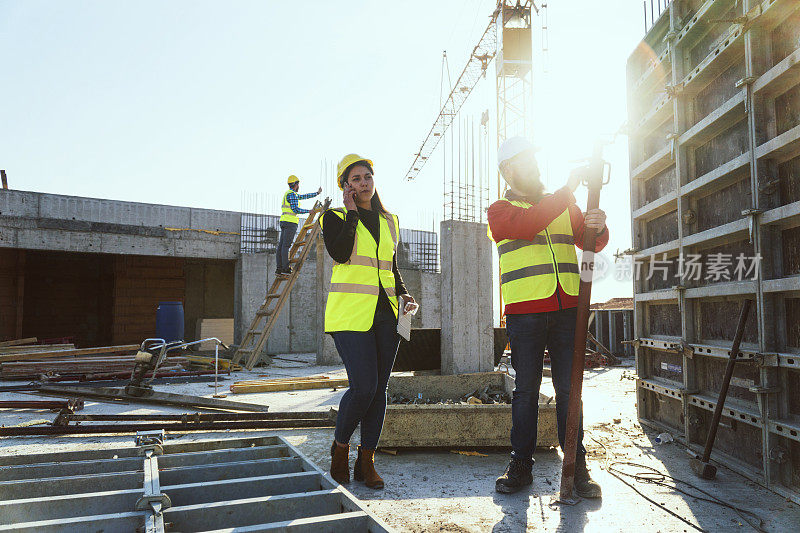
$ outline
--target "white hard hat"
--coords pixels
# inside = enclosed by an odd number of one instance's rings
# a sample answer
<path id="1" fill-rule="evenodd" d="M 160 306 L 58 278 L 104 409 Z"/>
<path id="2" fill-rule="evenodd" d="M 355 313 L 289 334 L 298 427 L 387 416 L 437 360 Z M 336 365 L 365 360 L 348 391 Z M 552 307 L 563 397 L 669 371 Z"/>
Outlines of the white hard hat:
<path id="1" fill-rule="evenodd" d="M 507 139 L 498 147 L 497 158 L 498 166 L 505 161 L 510 159 L 522 152 L 529 149 L 535 150 L 533 143 L 525 137 L 520 136 L 516 136 Z"/>

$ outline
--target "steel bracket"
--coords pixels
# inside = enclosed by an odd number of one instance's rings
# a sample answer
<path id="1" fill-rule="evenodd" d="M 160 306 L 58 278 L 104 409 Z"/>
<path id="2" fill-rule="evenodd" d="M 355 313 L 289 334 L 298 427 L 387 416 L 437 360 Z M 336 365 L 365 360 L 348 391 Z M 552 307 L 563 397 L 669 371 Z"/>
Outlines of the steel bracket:
<path id="1" fill-rule="evenodd" d="M 768 387 L 754 386 L 748 388 L 749 391 L 758 395 L 769 394 L 774 394 L 779 393 L 783 390 L 779 387 Z"/>
<path id="2" fill-rule="evenodd" d="M 751 243 L 753 242 L 753 238 L 755 222 L 755 218 L 763 212 L 763 210 L 753 208 L 749 208 L 742 211 L 741 213 L 743 217 L 745 216 L 749 217 L 749 242 Z"/>
<path id="3" fill-rule="evenodd" d="M 163 455 L 163 443 L 166 437 L 165 431 L 162 428 L 161 430 L 143 431 L 137 433 L 135 439 L 136 446 L 138 446 L 140 455 L 147 456 L 149 451 L 153 455 Z"/>
<path id="4" fill-rule="evenodd" d="M 684 84 L 682 83 L 670 84 L 672 83 L 665 84 L 665 93 L 671 97 L 674 97 L 678 95 L 682 92 L 684 88 Z"/>
<path id="5" fill-rule="evenodd" d="M 758 77 L 754 76 L 748 76 L 738 80 L 735 84 L 735 88 L 740 88 L 744 86 L 751 85 L 757 81 Z"/>
<path id="6" fill-rule="evenodd" d="M 635 348 L 639 348 L 641 344 L 641 340 L 637 338 L 636 339 L 630 340 L 621 341 L 621 344 L 627 344 L 631 345 Z"/>
<path id="7" fill-rule="evenodd" d="M 760 366 L 765 367 L 775 367 L 779 366 L 779 359 L 777 353 L 758 353 L 754 355 L 752 360 Z"/>
<path id="8" fill-rule="evenodd" d="M 150 511 L 155 509 L 154 504 L 160 505 L 161 510 L 166 509 L 172 506 L 171 501 L 168 495 L 163 493 L 146 495 L 139 498 L 135 505 L 135 510 L 143 511 L 144 510 Z"/>

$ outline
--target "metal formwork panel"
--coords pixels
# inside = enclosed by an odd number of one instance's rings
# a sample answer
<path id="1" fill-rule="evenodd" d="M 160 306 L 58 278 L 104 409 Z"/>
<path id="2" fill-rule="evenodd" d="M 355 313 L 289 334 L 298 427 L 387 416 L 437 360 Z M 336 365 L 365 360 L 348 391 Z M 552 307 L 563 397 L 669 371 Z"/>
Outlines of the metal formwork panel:
<path id="1" fill-rule="evenodd" d="M 363 509 L 355 498 L 283 439 L 277 436 L 192 442 L 179 444 L 164 443 L 161 435 L 156 434 L 125 448 L 26 455 L 0 458 L 0 531 L 28 532 L 143 531 L 149 533 L 168 531 L 257 531 L 326 532 L 349 531 L 378 532 L 389 531 L 389 527 Z"/>
<path id="2" fill-rule="evenodd" d="M 690 445 L 699 448 L 704 442 L 720 386 L 721 376 L 734 334 L 739 309 L 744 298 L 755 302 L 746 327 L 715 447 L 713 458 L 800 503 L 800 174 L 800 3 L 794 0 L 672 0 L 666 16 L 659 17 L 630 58 L 627 65 L 633 249 L 630 256 L 643 274 L 634 280 L 634 322 L 638 379 L 638 412 L 642 421 L 683 434 Z M 735 264 L 735 257 L 757 257 L 754 276 L 700 276 L 680 262 L 697 255 L 707 268 L 708 259 L 728 254 Z"/>

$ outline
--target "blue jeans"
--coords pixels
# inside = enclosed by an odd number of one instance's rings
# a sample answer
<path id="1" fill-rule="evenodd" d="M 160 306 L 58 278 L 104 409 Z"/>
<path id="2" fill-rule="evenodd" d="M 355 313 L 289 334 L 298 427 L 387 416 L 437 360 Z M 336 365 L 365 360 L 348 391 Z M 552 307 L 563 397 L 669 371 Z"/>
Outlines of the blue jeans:
<path id="1" fill-rule="evenodd" d="M 282 272 L 290 268 L 288 256 L 298 225 L 297 223 L 282 221 L 281 220 L 280 225 L 281 230 L 276 258 L 277 264 L 276 271 Z"/>
<path id="2" fill-rule="evenodd" d="M 398 348 L 400 339 L 397 333 L 397 320 L 393 313 L 383 314 L 379 311 L 375 317 L 373 327 L 366 332 L 344 331 L 331 333 L 337 350 L 345 366 L 349 382 L 349 388 L 341 399 L 336 423 L 335 438 L 339 443 L 348 443 L 358 424 L 361 423 L 361 446 L 367 449 L 376 449 L 379 440 L 384 420 L 387 401 L 387 390 L 388 382 Z"/>
<path id="3" fill-rule="evenodd" d="M 512 429 L 511 434 L 512 456 L 519 459 L 531 459 L 536 446 L 538 418 L 538 399 L 542 376 L 544 349 L 548 350 L 551 362 L 552 378 L 555 391 L 558 439 L 563 451 L 570 389 L 576 315 L 576 308 L 549 312 L 506 315 L 506 322 L 511 350 L 511 362 L 516 374 L 512 403 Z M 584 454 L 582 416 L 578 438 L 578 454 Z"/>

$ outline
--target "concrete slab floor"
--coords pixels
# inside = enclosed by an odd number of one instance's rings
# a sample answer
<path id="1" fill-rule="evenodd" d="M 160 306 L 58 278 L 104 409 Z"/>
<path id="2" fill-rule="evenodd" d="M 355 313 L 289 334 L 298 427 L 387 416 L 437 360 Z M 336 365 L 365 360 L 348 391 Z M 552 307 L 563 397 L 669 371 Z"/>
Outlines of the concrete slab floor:
<path id="1" fill-rule="evenodd" d="M 554 506 L 550 501 L 558 493 L 561 463 L 559 451 L 537 451 L 533 486 L 512 496 L 494 493 L 494 479 L 503 472 L 508 460 L 507 450 L 480 450 L 481 455 L 462 455 L 449 450 L 400 451 L 399 455 L 378 454 L 376 463 L 387 484 L 383 491 L 374 491 L 354 481 L 347 488 L 365 503 L 366 507 L 401 532 L 428 532 L 609 531 L 753 531 L 734 511 L 681 495 L 661 487 L 628 480 L 636 488 L 689 522 L 691 526 L 648 502 L 602 468 L 606 446 L 614 460 L 640 463 L 694 484 L 716 496 L 760 515 L 768 532 L 796 531 L 800 520 L 800 507 L 723 467 L 714 482 L 696 479 L 688 465 L 689 453 L 679 444 L 654 445 L 655 432 L 641 427 L 636 420 L 633 369 L 629 366 L 586 371 L 584 392 L 586 438 L 593 476 L 603 486 L 603 501 L 582 501 L 574 507 Z M 88 437 L 33 437 L 0 439 L 0 454 L 32 453 L 129 445 L 133 440 L 128 436 L 92 436 Z M 332 429 L 198 433 L 180 437 L 181 441 L 280 433 L 323 468 L 328 468 Z M 315 390 L 244 395 L 228 394 L 228 399 L 269 404 L 272 411 L 293 410 L 324 410 L 337 405 L 343 391 Z M 340 377 L 344 372 L 342 366 L 313 367 L 314 354 L 292 354 L 276 360 L 273 366 L 235 374 L 225 385 L 235 380 L 254 379 L 260 374 L 281 377 L 320 374 Z M 132 404 L 127 405 L 87 402 L 84 413 L 182 412 L 178 409 Z M 54 413 L 0 410 L 0 424 L 8 425 L 36 419 L 53 419 Z M 206 382 L 155 387 L 160 390 L 209 396 L 214 392 Z M 3 393 L 4 399 L 32 399 L 30 395 Z M 357 431 L 352 444 L 360 440 Z M 640 469 L 626 468 L 632 474 Z"/>

